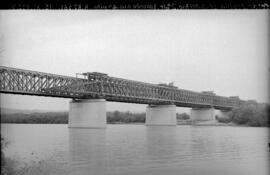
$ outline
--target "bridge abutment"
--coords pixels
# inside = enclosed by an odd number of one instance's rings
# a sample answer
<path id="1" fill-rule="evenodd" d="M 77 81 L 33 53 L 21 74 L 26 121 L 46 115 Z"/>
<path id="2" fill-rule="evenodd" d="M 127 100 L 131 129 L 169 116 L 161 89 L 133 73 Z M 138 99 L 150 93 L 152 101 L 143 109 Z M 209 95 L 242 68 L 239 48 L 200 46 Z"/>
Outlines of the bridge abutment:
<path id="1" fill-rule="evenodd" d="M 154 106 L 148 105 L 146 109 L 146 118 L 145 125 L 172 125 L 172 126 L 176 125 L 176 106 L 174 105 L 152 105 Z"/>
<path id="2" fill-rule="evenodd" d="M 196 121 L 206 121 L 215 120 L 215 109 L 213 108 L 192 108 L 191 111 L 191 120 Z"/>
<path id="3" fill-rule="evenodd" d="M 106 100 L 104 99 L 90 99 L 92 100 L 86 99 L 88 100 L 74 100 L 70 101 L 69 106 L 69 112 L 68 127 L 71 128 L 106 128 L 106 122 L 107 124 L 106 115 Z"/>

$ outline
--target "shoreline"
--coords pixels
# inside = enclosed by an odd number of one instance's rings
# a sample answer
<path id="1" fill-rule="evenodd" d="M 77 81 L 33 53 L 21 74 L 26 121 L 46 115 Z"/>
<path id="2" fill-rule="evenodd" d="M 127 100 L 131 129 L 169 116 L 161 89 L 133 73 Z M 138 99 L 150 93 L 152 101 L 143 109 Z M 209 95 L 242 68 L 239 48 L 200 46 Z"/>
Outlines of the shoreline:
<path id="1" fill-rule="evenodd" d="M 194 126 L 223 126 L 240 127 L 265 127 L 269 128 L 266 126 L 258 126 L 240 125 L 232 123 L 221 123 L 217 121 L 193 121 L 187 120 L 189 121 L 182 120 L 184 121 L 177 121 L 176 127 L 177 126 L 185 125 Z M 128 123 L 120 122 L 116 122 L 114 123 L 108 123 L 106 124 L 113 125 L 145 125 L 145 123 L 136 122 L 132 123 L 133 122 Z M 69 125 L 66 123 L 0 123 L 3 124 L 40 124 L 49 125 L 47 124 L 54 125 Z"/>
<path id="2" fill-rule="evenodd" d="M 228 123 L 223 123 L 216 121 L 218 120 L 210 121 L 197 121 L 185 120 L 187 121 L 182 120 L 184 121 L 179 121 L 178 120 L 177 125 L 184 125 L 199 126 L 225 126 L 240 127 L 268 127 L 266 126 L 257 126 L 241 125 L 230 122 Z"/>

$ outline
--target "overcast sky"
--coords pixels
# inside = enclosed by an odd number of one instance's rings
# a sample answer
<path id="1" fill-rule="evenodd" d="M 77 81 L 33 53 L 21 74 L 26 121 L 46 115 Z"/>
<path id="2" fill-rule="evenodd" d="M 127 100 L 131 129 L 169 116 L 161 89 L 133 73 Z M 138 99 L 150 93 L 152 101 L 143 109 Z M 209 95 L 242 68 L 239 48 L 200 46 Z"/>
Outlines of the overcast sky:
<path id="1" fill-rule="evenodd" d="M 9 11 L 0 11 L 0 44 L 1 50 L 0 65 L 51 73 L 73 76 L 77 73 L 97 71 L 106 73 L 112 76 L 153 83 L 170 82 L 174 80 L 174 84 L 180 88 L 198 91 L 214 90 L 216 94 L 224 96 L 239 96 L 242 100 L 254 99 L 260 102 L 269 102 L 269 23 L 269 10 L 163 10 L 131 11 L 121 10 L 91 11 L 69 10 L 61 11 L 41 10 L 11 10 Z M 59 98 L 12 95 L 1 95 L 1 106 L 6 107 L 24 109 L 67 110 L 69 100 Z M 108 110 L 120 110 L 143 111 L 146 105 L 141 105 L 117 103 L 107 103 Z"/>

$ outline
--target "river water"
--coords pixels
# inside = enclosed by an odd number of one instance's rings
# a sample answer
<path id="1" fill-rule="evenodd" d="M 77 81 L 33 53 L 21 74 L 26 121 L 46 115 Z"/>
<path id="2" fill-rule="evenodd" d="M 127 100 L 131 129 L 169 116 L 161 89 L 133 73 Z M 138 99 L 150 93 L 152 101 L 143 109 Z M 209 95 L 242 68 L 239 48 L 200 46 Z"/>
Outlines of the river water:
<path id="1" fill-rule="evenodd" d="M 186 175 L 226 175 L 230 174 L 241 175 L 269 175 L 269 160 L 270 152 L 268 144 L 269 140 L 268 128 L 243 127 L 223 126 L 199 126 L 179 125 L 175 127 L 170 127 L 135 125 L 107 125 L 107 129 L 73 129 L 67 128 L 67 125 L 33 124 L 1 124 L 1 134 L 8 143 L 4 150 L 5 156 L 12 160 L 16 160 L 14 167 L 24 174 L 49 174 L 90 175 L 177 175 L 181 174 Z"/>

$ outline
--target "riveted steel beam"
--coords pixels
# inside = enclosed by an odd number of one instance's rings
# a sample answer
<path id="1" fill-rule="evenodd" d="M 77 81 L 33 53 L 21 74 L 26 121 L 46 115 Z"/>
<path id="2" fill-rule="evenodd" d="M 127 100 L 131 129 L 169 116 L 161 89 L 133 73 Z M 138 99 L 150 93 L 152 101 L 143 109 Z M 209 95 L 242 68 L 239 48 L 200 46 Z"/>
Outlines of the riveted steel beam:
<path id="1" fill-rule="evenodd" d="M 84 73 L 89 79 L 78 78 L 40 72 L 20 69 L 5 67 L 0 67 L 0 93 L 8 93 L 30 95 L 46 96 L 83 99 L 94 98 L 104 98 L 109 101 L 114 101 L 130 103 L 149 104 L 175 104 L 176 106 L 191 107 L 213 107 L 219 109 L 229 109 L 243 105 L 246 102 L 236 98 L 223 97 L 211 94 L 197 92 L 176 88 L 178 87 L 163 86 L 154 84 L 119 78 L 111 77 L 106 74 L 100 73 Z"/>

